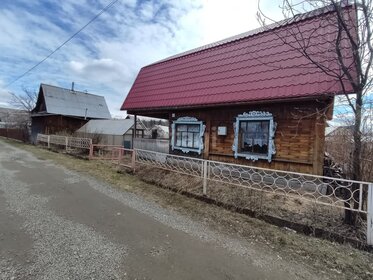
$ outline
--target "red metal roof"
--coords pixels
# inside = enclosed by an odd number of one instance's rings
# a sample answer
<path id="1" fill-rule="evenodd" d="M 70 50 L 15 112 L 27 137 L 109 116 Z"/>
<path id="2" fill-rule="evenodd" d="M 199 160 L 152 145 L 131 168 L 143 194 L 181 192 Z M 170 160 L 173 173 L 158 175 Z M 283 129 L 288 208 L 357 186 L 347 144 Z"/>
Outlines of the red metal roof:
<path id="1" fill-rule="evenodd" d="M 158 109 L 220 105 L 232 103 L 242 103 L 297 98 L 311 98 L 342 93 L 341 85 L 337 78 L 327 75 L 313 64 L 295 48 L 294 34 L 299 38 L 305 38 L 304 42 L 308 45 L 308 51 L 316 61 L 328 62 L 330 68 L 340 72 L 335 53 L 335 40 L 337 32 L 337 26 L 335 22 L 335 13 L 329 11 L 318 15 L 312 14 L 297 16 L 299 18 L 273 25 L 268 29 L 259 29 L 243 34 L 169 58 L 142 68 L 121 108 L 123 110 L 135 110 Z M 349 11 L 353 23 L 355 14 L 350 6 L 343 11 Z M 346 57 L 352 60 L 348 46 L 343 52 Z M 353 92 L 350 84 L 346 80 L 345 85 L 347 92 Z"/>

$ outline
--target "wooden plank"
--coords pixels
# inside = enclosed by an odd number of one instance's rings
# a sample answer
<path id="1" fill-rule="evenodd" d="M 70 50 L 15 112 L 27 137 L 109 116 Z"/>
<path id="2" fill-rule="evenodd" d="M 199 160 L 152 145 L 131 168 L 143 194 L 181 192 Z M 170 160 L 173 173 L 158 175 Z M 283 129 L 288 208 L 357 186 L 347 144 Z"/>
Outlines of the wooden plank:
<path id="1" fill-rule="evenodd" d="M 134 149 L 134 139 L 136 136 L 137 120 L 137 116 L 135 113 L 134 118 L 134 126 L 132 134 L 132 149 Z"/>
<path id="2" fill-rule="evenodd" d="M 314 139 L 313 156 L 313 173 L 315 174 L 322 175 L 323 169 L 323 161 L 324 145 L 325 123 L 325 118 L 323 117 L 319 117 L 321 118 L 315 120 L 315 129 L 314 133 L 315 137 Z"/>

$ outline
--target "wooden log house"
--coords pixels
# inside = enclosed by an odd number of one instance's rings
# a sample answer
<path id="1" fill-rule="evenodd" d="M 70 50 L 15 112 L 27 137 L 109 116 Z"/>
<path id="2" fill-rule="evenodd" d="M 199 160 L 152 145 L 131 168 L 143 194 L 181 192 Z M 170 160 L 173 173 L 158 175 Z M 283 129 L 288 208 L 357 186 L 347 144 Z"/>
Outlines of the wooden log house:
<path id="1" fill-rule="evenodd" d="M 251 31 L 165 59 L 142 68 L 121 108 L 131 114 L 168 119 L 170 124 L 170 153 L 198 157 L 206 159 L 283 170 L 323 175 L 324 136 L 326 121 L 332 119 L 334 96 L 343 93 L 342 83 L 347 93 L 354 92 L 346 79 L 339 80 L 325 73 L 291 45 L 292 35 L 301 32 L 309 45 L 309 51 L 316 60 L 328 61 L 330 67 L 338 71 L 339 67 L 336 57 L 335 40 L 338 29 L 335 21 L 336 15 L 334 9 L 321 9 L 284 21 Z M 354 6 L 345 6 L 342 11 L 348 14 L 351 20 L 350 28 L 354 28 Z M 346 59 L 353 59 L 347 48 L 344 52 Z"/>
<path id="2" fill-rule="evenodd" d="M 84 92 L 74 90 L 73 86 L 69 89 L 59 87 L 45 84 L 41 84 L 39 90 L 37 102 L 35 107 L 31 113 L 32 124 L 31 127 L 31 134 L 32 142 L 35 142 L 38 133 L 48 134 L 65 133 L 71 134 L 81 127 L 91 119 L 110 119 L 111 116 L 104 97 Z"/>

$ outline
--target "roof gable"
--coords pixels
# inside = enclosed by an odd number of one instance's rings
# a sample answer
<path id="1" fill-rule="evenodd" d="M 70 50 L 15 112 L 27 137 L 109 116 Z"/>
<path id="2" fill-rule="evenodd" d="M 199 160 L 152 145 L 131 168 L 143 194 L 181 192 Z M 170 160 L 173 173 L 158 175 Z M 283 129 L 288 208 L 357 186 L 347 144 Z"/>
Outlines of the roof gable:
<path id="1" fill-rule="evenodd" d="M 139 73 L 121 109 L 130 111 L 154 109 L 188 107 L 196 107 L 265 101 L 298 98 L 313 98 L 338 94 L 342 92 L 341 85 L 337 79 L 325 74 L 300 53 L 283 42 L 283 38 L 289 37 L 289 33 L 297 31 L 310 40 L 310 49 L 318 58 L 329 62 L 332 68 L 339 69 L 335 57 L 335 48 L 333 44 L 337 29 L 336 25 L 330 24 L 336 13 L 323 10 L 323 14 L 319 11 L 299 16 L 295 19 L 284 21 L 271 25 L 270 29 L 262 28 L 235 36 L 222 41 L 180 54 L 142 68 Z M 350 84 L 345 82 L 346 92 L 353 92 Z M 328 25 L 323 26 L 321 19 L 328 17 Z M 315 34 L 311 33 L 314 29 L 315 25 L 320 27 Z M 346 56 L 352 56 L 346 51 Z"/>
<path id="2" fill-rule="evenodd" d="M 55 114 L 68 116 L 92 118 L 95 119 L 110 119 L 111 116 L 104 97 L 92 94 L 63 88 L 44 84 L 41 84 L 37 103 L 35 109 L 31 112 L 36 113 L 44 112 L 50 114 Z"/>

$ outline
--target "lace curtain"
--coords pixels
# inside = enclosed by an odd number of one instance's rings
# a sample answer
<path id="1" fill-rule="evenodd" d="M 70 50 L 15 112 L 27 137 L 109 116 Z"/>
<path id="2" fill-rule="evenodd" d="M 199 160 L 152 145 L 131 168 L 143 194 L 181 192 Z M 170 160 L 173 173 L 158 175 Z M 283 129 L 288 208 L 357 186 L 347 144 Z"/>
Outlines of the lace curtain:
<path id="1" fill-rule="evenodd" d="M 240 130 L 242 137 L 242 147 L 243 149 L 245 145 L 247 145 L 251 147 L 255 145 L 262 147 L 265 145 L 268 145 L 269 133 L 269 122 L 267 121 L 242 121 L 240 124 Z"/>

